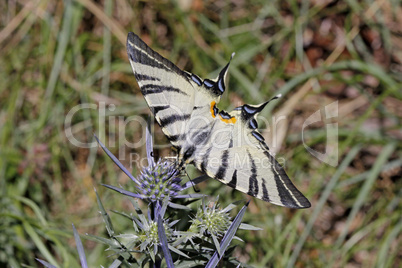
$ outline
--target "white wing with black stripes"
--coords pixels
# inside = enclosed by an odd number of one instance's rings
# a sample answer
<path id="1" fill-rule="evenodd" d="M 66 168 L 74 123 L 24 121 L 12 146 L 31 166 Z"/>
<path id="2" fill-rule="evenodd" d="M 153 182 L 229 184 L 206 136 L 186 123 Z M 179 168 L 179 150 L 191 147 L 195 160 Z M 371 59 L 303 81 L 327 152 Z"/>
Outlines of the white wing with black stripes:
<path id="1" fill-rule="evenodd" d="M 289 179 L 284 170 L 270 153 L 263 137 L 257 130 L 256 116 L 265 106 L 268 102 L 256 106 L 250 105 L 245 105 L 238 107 L 231 112 L 219 111 L 216 106 L 225 90 L 225 81 L 230 61 L 215 80 L 203 79 L 193 74 L 182 70 L 150 48 L 134 33 L 129 33 L 127 41 L 127 51 L 133 71 L 142 92 L 151 110 L 166 136 L 177 149 L 179 153 L 178 157 L 179 165 L 192 163 L 200 170 L 212 177 L 238 190 L 250 195 L 275 204 L 292 208 L 305 208 L 310 207 L 309 201 L 296 188 Z"/>

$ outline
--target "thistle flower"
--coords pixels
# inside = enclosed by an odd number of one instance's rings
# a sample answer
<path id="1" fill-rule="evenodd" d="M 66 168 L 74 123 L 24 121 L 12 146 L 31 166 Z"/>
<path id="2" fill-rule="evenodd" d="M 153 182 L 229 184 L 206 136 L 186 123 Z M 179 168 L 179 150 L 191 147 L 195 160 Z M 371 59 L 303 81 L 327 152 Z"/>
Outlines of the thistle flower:
<path id="1" fill-rule="evenodd" d="M 134 203 L 139 218 L 133 218 L 134 228 L 136 230 L 136 234 L 127 236 L 124 235 L 115 237 L 129 238 L 130 242 L 128 243 L 131 245 L 126 248 L 133 249 L 138 248 L 142 252 L 147 252 L 151 255 L 156 255 L 158 252 L 158 248 L 161 244 L 159 231 L 158 230 L 159 225 L 156 219 L 152 219 L 151 214 L 148 214 L 148 218 L 144 215 L 139 207 Z M 161 220 L 161 224 L 167 241 L 173 241 L 177 235 L 173 227 L 178 221 L 169 222 L 169 220 Z M 157 208 L 159 216 L 161 212 L 161 208 Z"/>
<path id="2" fill-rule="evenodd" d="M 199 235 L 211 235 L 219 237 L 223 236 L 226 231 L 230 225 L 230 219 L 229 212 L 233 207 L 228 207 L 224 209 L 220 208 L 217 200 L 206 205 L 204 199 L 201 206 L 198 210 L 196 216 L 192 221 L 192 225 L 190 226 L 189 231 L 194 233 L 198 231 Z"/>
<path id="3" fill-rule="evenodd" d="M 143 169 L 140 176 L 138 178 L 141 184 L 138 187 L 140 192 L 142 192 L 143 196 L 150 200 L 152 202 L 161 201 L 166 198 L 169 200 L 173 197 L 177 196 L 182 189 L 181 183 L 182 179 L 179 177 L 180 173 L 172 164 L 166 161 L 159 159 L 157 163 L 153 164 L 153 162 L 150 166 Z"/>
<path id="4" fill-rule="evenodd" d="M 189 187 L 188 184 L 181 185 L 182 180 L 180 177 L 180 173 L 175 164 L 169 161 L 160 159 L 156 162 L 153 157 L 153 148 L 152 139 L 149 128 L 147 128 L 146 135 L 146 147 L 148 163 L 148 166 L 143 168 L 140 175 L 136 179 L 121 163 L 99 140 L 95 134 L 95 138 L 105 152 L 126 175 L 131 178 L 131 180 L 137 184 L 138 191 L 136 194 L 114 186 L 102 184 L 104 186 L 126 195 L 137 198 L 144 199 L 150 202 L 155 202 L 165 200 L 165 199 L 169 201 L 173 198 L 190 198 L 201 197 L 204 195 L 191 194 L 193 195 L 179 195 L 179 192 Z M 208 178 L 207 177 L 196 180 L 196 183 L 198 183 Z"/>
<path id="5" fill-rule="evenodd" d="M 160 243 L 158 235 L 158 229 L 157 222 L 153 221 L 150 221 L 148 225 L 144 226 L 144 229 L 142 229 L 138 236 L 138 240 L 141 244 L 142 247 L 146 247 L 150 246 L 159 245 Z M 168 241 L 172 238 L 173 232 L 169 225 L 163 224 L 165 230 L 166 236 Z"/>

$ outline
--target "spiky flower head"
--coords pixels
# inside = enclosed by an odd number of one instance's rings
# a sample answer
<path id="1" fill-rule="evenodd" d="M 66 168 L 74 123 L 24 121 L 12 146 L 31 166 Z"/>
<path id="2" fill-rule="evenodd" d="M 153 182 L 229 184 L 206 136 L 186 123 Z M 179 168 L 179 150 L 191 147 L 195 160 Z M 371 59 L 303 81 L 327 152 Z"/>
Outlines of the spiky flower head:
<path id="1" fill-rule="evenodd" d="M 147 167 L 142 170 L 141 174 L 138 178 L 140 185 L 138 186 L 141 193 L 148 199 L 153 202 L 167 198 L 169 200 L 173 197 L 177 196 L 182 189 L 181 182 L 180 173 L 173 164 L 168 161 L 159 159 L 157 163 L 153 163 Z"/>
<path id="2" fill-rule="evenodd" d="M 142 228 L 139 233 L 138 235 L 137 242 L 140 246 L 140 250 L 143 251 L 148 248 L 148 250 L 155 245 L 160 245 L 157 222 L 153 221 L 148 221 L 147 223 L 143 224 Z M 164 230 L 168 241 L 172 239 L 174 230 L 167 223 L 163 223 Z"/>
<path id="3" fill-rule="evenodd" d="M 147 200 L 152 203 L 154 202 L 166 200 L 170 201 L 173 197 L 180 198 L 187 198 L 187 195 L 177 195 L 180 191 L 184 190 L 187 186 L 181 184 L 182 179 L 180 177 L 180 169 L 178 169 L 176 164 L 164 159 L 164 160 L 159 159 L 156 163 L 153 156 L 153 148 L 152 139 L 149 128 L 147 128 L 146 137 L 146 143 L 148 166 L 143 168 L 139 177 L 135 178 L 121 163 L 99 140 L 95 135 L 95 138 L 107 154 L 123 172 L 137 184 L 138 190 L 139 193 L 134 193 L 123 189 L 108 185 L 103 184 L 104 186 L 126 195 L 133 197 Z"/>
<path id="4" fill-rule="evenodd" d="M 206 206 L 203 201 L 202 208 L 198 209 L 197 213 L 195 217 L 192 221 L 192 225 L 190 227 L 189 231 L 192 232 L 198 232 L 203 235 L 206 234 L 206 235 L 223 236 L 226 231 L 230 225 L 230 221 L 229 210 L 228 208 L 222 209 L 218 206 L 217 201 L 215 202 L 211 202 Z"/>

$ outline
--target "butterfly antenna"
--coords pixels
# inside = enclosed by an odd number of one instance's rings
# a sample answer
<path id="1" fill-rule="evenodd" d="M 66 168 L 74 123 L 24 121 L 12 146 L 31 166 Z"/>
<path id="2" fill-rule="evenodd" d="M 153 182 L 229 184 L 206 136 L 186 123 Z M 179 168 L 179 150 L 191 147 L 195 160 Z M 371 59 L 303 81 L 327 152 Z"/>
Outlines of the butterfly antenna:
<path id="1" fill-rule="evenodd" d="M 268 103 L 272 101 L 273 100 L 278 99 L 282 97 L 282 94 L 277 94 L 277 95 L 273 97 L 267 102 L 265 103 Z"/>
<path id="2" fill-rule="evenodd" d="M 277 94 L 279 95 L 274 96 L 271 100 L 277 99 L 282 97 L 282 94 Z"/>
<path id="3" fill-rule="evenodd" d="M 194 192 L 198 193 L 199 191 L 200 193 L 200 190 L 196 188 L 196 185 L 190 177 L 187 172 L 185 172 L 187 176 L 189 179 L 189 180 L 192 184 L 192 185 Z"/>

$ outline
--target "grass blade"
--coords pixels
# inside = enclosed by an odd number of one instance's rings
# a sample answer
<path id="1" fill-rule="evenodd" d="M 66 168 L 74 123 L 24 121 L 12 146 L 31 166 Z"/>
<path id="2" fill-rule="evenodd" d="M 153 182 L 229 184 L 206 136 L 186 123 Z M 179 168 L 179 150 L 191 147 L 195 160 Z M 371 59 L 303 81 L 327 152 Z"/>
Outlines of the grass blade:
<path id="1" fill-rule="evenodd" d="M 312 214 L 303 232 L 298 241 L 288 262 L 286 267 L 291 268 L 289 267 L 294 267 L 298 256 L 299 255 L 304 244 L 312 229 L 313 225 L 317 218 L 320 212 L 324 206 L 326 201 L 327 201 L 330 194 L 336 186 L 339 179 L 351 162 L 355 157 L 361 148 L 361 146 L 354 146 L 350 151 L 341 164 L 338 168 L 336 172 L 330 180 L 320 198 L 317 205 L 316 205 Z"/>
<path id="2" fill-rule="evenodd" d="M 369 194 L 373 184 L 378 176 L 382 168 L 389 157 L 393 153 L 395 149 L 396 145 L 395 143 L 390 143 L 385 146 L 380 154 L 377 159 L 371 171 L 359 193 L 359 194 L 353 206 L 342 232 L 335 243 L 334 249 L 336 250 L 340 248 L 346 237 L 352 221 L 356 216 L 358 212 L 362 206 L 365 200 Z M 340 251 L 336 251 L 332 258 L 330 263 L 332 263 L 336 260 L 339 255 Z"/>
<path id="3" fill-rule="evenodd" d="M 84 268 L 88 268 L 88 267 L 85 254 L 84 248 L 82 242 L 78 233 L 74 225 L 75 224 L 72 224 L 74 236 L 78 253 L 80 258 L 81 267 Z"/>
<path id="4" fill-rule="evenodd" d="M 114 229 L 110 218 L 108 214 L 104 208 L 104 207 L 98 194 L 95 188 L 95 191 L 100 212 L 104 221 L 106 225 L 106 228 L 110 237 L 112 237 L 114 234 Z"/>
<path id="5" fill-rule="evenodd" d="M 46 91 L 44 99 L 44 105 L 41 106 L 41 110 L 40 114 L 39 123 L 37 127 L 40 128 L 44 125 L 48 115 L 51 110 L 50 107 L 53 103 L 52 98 L 56 85 L 61 69 L 63 61 L 69 40 L 71 30 L 73 14 L 73 7 L 72 0 L 64 0 L 65 7 L 65 11 L 62 23 L 62 28 L 58 37 L 58 44 L 57 49 L 52 68 L 47 84 Z"/>

